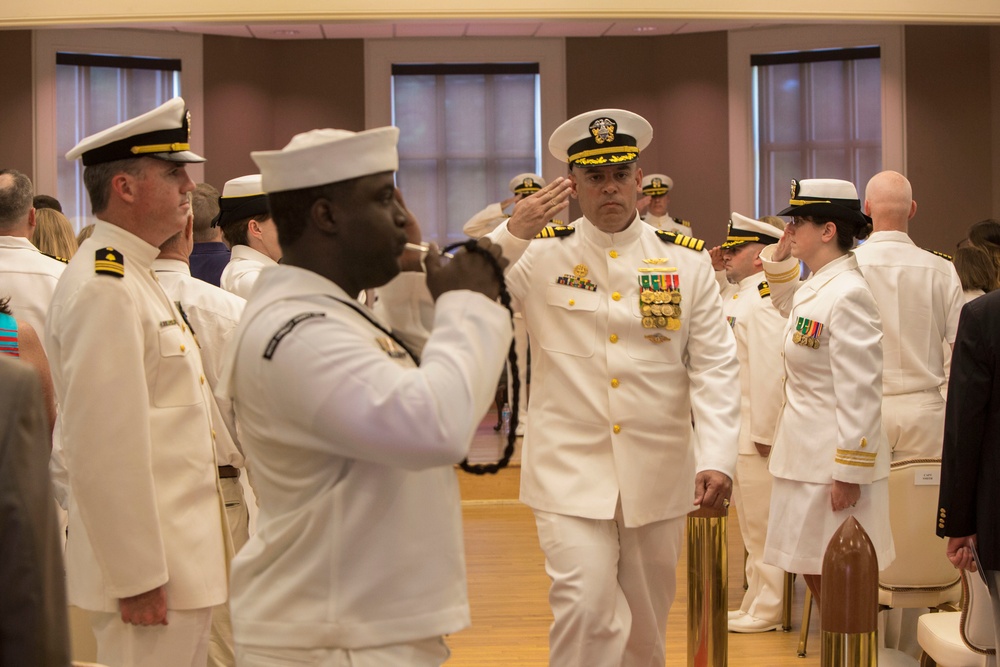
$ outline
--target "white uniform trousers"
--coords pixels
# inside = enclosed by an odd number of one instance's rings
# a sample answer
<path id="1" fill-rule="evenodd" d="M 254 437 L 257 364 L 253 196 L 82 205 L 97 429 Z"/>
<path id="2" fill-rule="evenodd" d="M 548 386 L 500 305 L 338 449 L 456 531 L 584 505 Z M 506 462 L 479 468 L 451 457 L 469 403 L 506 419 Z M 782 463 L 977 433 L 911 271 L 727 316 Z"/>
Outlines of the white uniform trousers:
<path id="1" fill-rule="evenodd" d="M 225 506 L 227 520 L 232 539 L 234 552 L 236 554 L 249 539 L 249 515 L 242 484 L 239 477 L 219 479 Z M 235 657 L 230 610 L 227 603 L 213 607 L 207 667 L 235 667 Z"/>
<path id="2" fill-rule="evenodd" d="M 167 610 L 167 625 L 140 626 L 123 623 L 120 613 L 96 612 L 90 611 L 89 615 L 97 644 L 97 662 L 112 667 L 202 667 L 206 666 L 212 608 L 190 610 Z"/>
<path id="3" fill-rule="evenodd" d="M 765 544 L 773 478 L 767 467 L 767 459 L 756 454 L 738 456 L 737 471 L 733 494 L 739 519 L 740 529 L 748 554 L 745 568 L 748 587 L 743 599 L 740 609 L 755 618 L 775 623 L 781 622 L 784 579 L 784 571 L 780 568 L 764 563 L 763 558 Z"/>
<path id="4" fill-rule="evenodd" d="M 549 667 L 662 667 L 665 662 L 665 640 L 667 617 L 676 591 L 676 567 L 683 539 L 685 517 L 656 522 L 635 528 L 625 527 L 619 500 L 614 520 L 597 520 L 563 515 L 534 510 L 540 545 L 546 557 L 546 571 L 552 582 L 548 598 L 555 618 L 550 633 Z"/>
<path id="5" fill-rule="evenodd" d="M 236 648 L 239 667 L 287 667 L 292 666 L 329 667 L 440 667 L 450 656 L 450 651 L 441 637 L 433 637 L 425 640 L 374 648 L 349 650 L 329 648 L 303 649 L 253 647 L 240 645 Z"/>
<path id="6" fill-rule="evenodd" d="M 882 420 L 892 451 L 892 461 L 929 457 L 940 457 L 942 452 L 945 412 L 945 403 L 937 387 L 926 391 L 903 394 L 883 395 Z"/>

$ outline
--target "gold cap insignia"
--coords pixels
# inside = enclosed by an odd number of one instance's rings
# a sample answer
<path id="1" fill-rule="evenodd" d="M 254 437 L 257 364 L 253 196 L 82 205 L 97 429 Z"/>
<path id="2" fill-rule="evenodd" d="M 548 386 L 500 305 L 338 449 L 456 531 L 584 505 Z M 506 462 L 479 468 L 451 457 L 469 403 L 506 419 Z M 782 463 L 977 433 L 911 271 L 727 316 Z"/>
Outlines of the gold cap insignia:
<path id="1" fill-rule="evenodd" d="M 616 122 L 612 119 L 605 117 L 596 119 L 590 124 L 589 129 L 594 138 L 595 142 L 600 145 L 609 142 L 614 141 L 617 126 Z"/>

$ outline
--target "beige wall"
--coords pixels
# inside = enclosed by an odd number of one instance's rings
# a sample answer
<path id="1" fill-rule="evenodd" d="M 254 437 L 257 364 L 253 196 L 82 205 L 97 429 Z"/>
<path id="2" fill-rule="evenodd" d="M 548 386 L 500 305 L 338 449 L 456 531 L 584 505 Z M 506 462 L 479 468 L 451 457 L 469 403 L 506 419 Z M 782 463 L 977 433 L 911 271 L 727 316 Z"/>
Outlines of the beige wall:
<path id="1" fill-rule="evenodd" d="M 33 177 L 34 163 L 32 141 L 33 137 L 31 31 L 1 31 L 0 34 L 0 79 L 0 168 L 15 168 Z"/>

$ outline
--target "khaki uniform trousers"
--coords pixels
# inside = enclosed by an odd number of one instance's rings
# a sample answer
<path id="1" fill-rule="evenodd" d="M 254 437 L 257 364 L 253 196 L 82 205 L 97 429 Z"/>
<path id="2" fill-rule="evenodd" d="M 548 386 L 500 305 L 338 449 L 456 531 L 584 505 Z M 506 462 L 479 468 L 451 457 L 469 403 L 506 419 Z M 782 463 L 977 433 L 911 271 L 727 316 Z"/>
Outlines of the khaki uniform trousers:
<path id="1" fill-rule="evenodd" d="M 740 609 L 755 618 L 775 623 L 781 622 L 784 579 L 784 570 L 763 562 L 773 478 L 767 467 L 767 458 L 755 454 L 749 455 L 739 454 L 733 495 L 739 519 L 741 534 L 748 553 L 745 569 L 748 587 L 743 599 Z"/>
<path id="2" fill-rule="evenodd" d="M 238 476 L 219 480 L 223 496 L 228 524 L 232 539 L 234 552 L 238 552 L 249 540 L 249 514 L 242 485 Z M 234 667 L 236 663 L 230 611 L 228 603 L 213 607 L 207 667 Z"/>

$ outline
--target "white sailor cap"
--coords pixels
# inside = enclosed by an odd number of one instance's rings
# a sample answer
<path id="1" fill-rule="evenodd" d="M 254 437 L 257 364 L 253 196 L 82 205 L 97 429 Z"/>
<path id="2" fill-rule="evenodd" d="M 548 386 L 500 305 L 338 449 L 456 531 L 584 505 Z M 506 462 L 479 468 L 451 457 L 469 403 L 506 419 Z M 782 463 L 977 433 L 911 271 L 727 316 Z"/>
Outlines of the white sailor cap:
<path id="1" fill-rule="evenodd" d="M 515 194 L 524 194 L 529 195 L 538 191 L 546 185 L 546 181 L 539 175 L 532 173 L 523 173 L 516 176 L 510 181 L 509 186 L 510 191 Z"/>
<path id="2" fill-rule="evenodd" d="M 788 207 L 776 214 L 780 216 L 828 216 L 839 219 L 855 220 L 863 224 L 869 223 L 870 219 L 862 212 L 856 189 L 853 183 L 838 179 L 804 179 L 800 181 L 793 179 L 791 185 L 791 195 Z"/>
<path id="3" fill-rule="evenodd" d="M 265 216 L 269 212 L 267 198 L 262 187 L 261 174 L 253 174 L 239 177 L 226 182 L 219 200 L 219 213 L 212 222 L 212 226 L 224 225 L 228 222 L 238 221 L 257 216 Z"/>
<path id="4" fill-rule="evenodd" d="M 663 174 L 656 173 L 644 176 L 641 184 L 641 188 L 643 195 L 654 196 L 660 196 L 668 193 L 673 188 L 673 182 L 671 178 Z"/>
<path id="5" fill-rule="evenodd" d="M 337 129 L 317 129 L 294 136 L 288 144 L 280 150 L 251 152 L 251 156 L 261 172 L 263 190 L 268 193 L 302 189 L 329 184 L 380 173 L 397 171 L 398 167 L 397 146 L 399 131 L 397 127 L 387 126 L 359 132 Z"/>
<path id="6" fill-rule="evenodd" d="M 581 114 L 565 122 L 554 131 L 549 140 L 548 145 L 551 155 L 572 165 L 585 166 L 602 166 L 634 162 L 638 158 L 639 152 L 649 145 L 653 132 L 651 125 L 642 117 L 632 112 L 620 109 L 600 109 Z"/>
<path id="7" fill-rule="evenodd" d="M 182 163 L 205 162 L 204 158 L 190 151 L 190 115 L 182 97 L 176 97 L 148 112 L 85 138 L 66 154 L 67 161 L 82 157 L 84 167 L 124 159 L 146 157 Z"/>
<path id="8" fill-rule="evenodd" d="M 757 243 L 768 244 L 777 243 L 782 230 L 767 223 L 752 219 L 732 211 L 728 225 L 727 240 L 721 245 L 721 249 L 734 249 L 750 243 Z"/>

